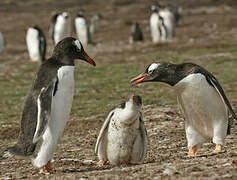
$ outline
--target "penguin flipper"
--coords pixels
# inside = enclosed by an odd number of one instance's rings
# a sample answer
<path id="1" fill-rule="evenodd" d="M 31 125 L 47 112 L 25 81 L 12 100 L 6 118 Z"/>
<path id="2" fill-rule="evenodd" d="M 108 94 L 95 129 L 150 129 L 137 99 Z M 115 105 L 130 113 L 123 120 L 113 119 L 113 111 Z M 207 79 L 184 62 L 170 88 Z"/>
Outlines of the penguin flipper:
<path id="1" fill-rule="evenodd" d="M 95 149 L 95 153 L 97 154 L 99 150 L 99 146 L 101 143 L 103 139 L 104 133 L 105 135 L 106 129 L 107 129 L 111 119 L 114 113 L 114 110 L 112 110 L 109 114 L 104 122 L 104 123 L 99 133 L 96 144 Z"/>
<path id="2" fill-rule="evenodd" d="M 41 90 L 37 99 L 38 111 L 37 120 L 37 124 L 36 129 L 33 140 L 33 143 L 35 143 L 39 140 L 46 130 L 47 124 L 50 120 L 51 116 L 51 107 L 53 95 L 56 93 L 54 92 L 57 85 L 57 78 L 55 78 L 47 87 L 43 87 Z"/>
<path id="3" fill-rule="evenodd" d="M 224 91 L 219 83 L 214 76 L 210 75 L 209 75 L 207 80 L 210 84 L 211 82 L 212 87 L 213 85 L 214 87 L 220 96 L 223 102 L 227 107 L 232 116 L 232 118 L 231 116 L 228 120 L 228 127 L 227 134 L 230 134 L 230 129 L 233 122 L 233 119 L 236 119 L 237 121 L 237 117 L 234 111 L 233 110 L 231 105 L 229 101 L 224 92 Z"/>
<path id="4" fill-rule="evenodd" d="M 143 147 L 142 151 L 143 150 L 140 157 L 141 159 L 141 161 L 143 161 L 145 157 L 147 151 L 147 147 L 148 141 L 147 131 L 144 125 L 142 113 L 140 111 L 140 119 L 139 117 L 140 124 L 139 128 L 141 133 L 141 136 L 143 144 L 142 149 Z"/>

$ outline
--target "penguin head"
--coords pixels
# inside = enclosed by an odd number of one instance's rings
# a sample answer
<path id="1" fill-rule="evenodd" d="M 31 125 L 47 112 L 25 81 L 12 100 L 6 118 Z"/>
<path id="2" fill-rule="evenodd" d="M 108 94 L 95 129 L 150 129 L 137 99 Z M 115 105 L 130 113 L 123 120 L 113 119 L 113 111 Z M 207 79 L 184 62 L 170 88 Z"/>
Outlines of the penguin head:
<path id="1" fill-rule="evenodd" d="M 142 73 L 136 77 L 131 80 L 131 84 L 132 83 L 135 85 L 140 84 L 138 83 L 149 82 L 155 81 L 162 82 L 168 82 L 166 83 L 170 84 L 169 81 L 171 77 L 170 78 L 171 73 L 172 75 L 174 70 L 173 68 L 169 68 L 172 64 L 165 62 L 161 62 L 159 63 L 153 63 L 149 65 L 146 69 L 144 73 Z"/>
<path id="2" fill-rule="evenodd" d="M 66 58 L 69 61 L 73 61 L 71 60 L 78 59 L 83 60 L 89 63 L 94 66 L 96 66 L 96 64 L 88 55 L 84 50 L 84 49 L 80 41 L 72 37 L 66 37 L 57 44 L 55 48 L 53 53 L 53 57 L 54 57 L 59 61 L 65 61 Z"/>
<path id="3" fill-rule="evenodd" d="M 134 102 L 132 103 L 139 107 L 142 106 L 142 100 L 141 96 L 134 94 L 133 94 L 129 97 L 129 101 Z"/>
<path id="4" fill-rule="evenodd" d="M 69 13 L 67 12 L 63 12 L 62 15 L 63 18 L 67 19 L 69 17 Z"/>

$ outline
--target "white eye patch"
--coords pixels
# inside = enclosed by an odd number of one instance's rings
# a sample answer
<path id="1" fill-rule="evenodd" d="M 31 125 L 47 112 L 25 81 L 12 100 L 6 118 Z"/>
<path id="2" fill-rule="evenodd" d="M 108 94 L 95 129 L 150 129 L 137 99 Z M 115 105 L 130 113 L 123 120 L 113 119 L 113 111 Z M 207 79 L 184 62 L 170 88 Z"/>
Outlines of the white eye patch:
<path id="1" fill-rule="evenodd" d="M 158 68 L 159 64 L 160 63 L 153 63 L 149 66 L 148 71 L 149 72 L 150 72 Z"/>
<path id="2" fill-rule="evenodd" d="M 74 43 L 76 45 L 79 50 L 81 50 L 81 45 L 79 40 L 75 40 Z"/>

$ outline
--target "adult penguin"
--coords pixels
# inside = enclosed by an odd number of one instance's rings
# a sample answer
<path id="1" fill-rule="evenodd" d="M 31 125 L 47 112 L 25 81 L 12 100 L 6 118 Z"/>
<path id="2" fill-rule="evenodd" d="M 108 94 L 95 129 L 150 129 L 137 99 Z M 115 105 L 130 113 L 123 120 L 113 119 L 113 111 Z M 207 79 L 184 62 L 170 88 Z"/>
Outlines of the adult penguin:
<path id="1" fill-rule="evenodd" d="M 44 34 L 40 27 L 36 25 L 37 26 L 27 27 L 26 36 L 26 41 L 27 47 L 29 54 L 30 60 L 33 61 L 42 62 L 45 60 L 46 48 L 46 39 Z"/>
<path id="2" fill-rule="evenodd" d="M 67 37 L 59 42 L 56 46 L 54 50 L 51 58 L 42 63 L 36 75 L 26 99 L 22 115 L 20 132 L 18 142 L 12 147 L 7 148 L 1 155 L 3 158 L 10 154 L 21 156 L 29 156 L 32 158 L 32 162 L 35 167 L 40 168 L 40 173 L 46 174 L 55 172 L 51 162 L 59 140 L 63 133 L 66 122 L 68 120 L 72 104 L 74 88 L 74 67 L 75 65 L 74 60 L 79 59 L 83 60 L 95 66 L 95 62 L 90 58 L 84 50 L 80 41 L 71 37 Z"/>

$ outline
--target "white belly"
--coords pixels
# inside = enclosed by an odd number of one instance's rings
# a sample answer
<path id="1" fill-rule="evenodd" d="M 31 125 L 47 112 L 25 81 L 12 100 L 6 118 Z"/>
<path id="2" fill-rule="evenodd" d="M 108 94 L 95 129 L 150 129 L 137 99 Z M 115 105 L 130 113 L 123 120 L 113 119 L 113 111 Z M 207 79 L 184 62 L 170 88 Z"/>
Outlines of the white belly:
<path id="1" fill-rule="evenodd" d="M 111 119 L 111 121 L 108 128 L 108 139 L 107 152 L 108 160 L 113 164 L 128 163 L 131 159 L 133 148 L 134 143 L 135 139 L 139 133 L 139 123 L 138 116 L 133 116 L 131 121 L 135 123 L 128 125 L 122 124 L 129 120 L 129 114 L 126 118 L 126 113 L 124 117 L 123 115 L 120 117 L 124 119 L 120 119 L 119 115 L 113 115 L 117 117 L 117 119 Z M 120 112 L 114 112 L 116 113 L 123 114 Z"/>
<path id="2" fill-rule="evenodd" d="M 156 43 L 160 41 L 160 37 L 161 35 L 159 29 L 159 18 L 157 13 L 153 13 L 150 18 L 150 22 L 151 34 L 152 40 L 155 44 Z"/>
<path id="3" fill-rule="evenodd" d="M 59 15 L 57 19 L 57 21 L 54 28 L 54 36 L 55 44 L 56 44 L 64 38 L 67 37 L 71 36 L 72 32 L 71 21 L 70 17 L 69 17 L 66 19 L 60 15 Z"/>
<path id="4" fill-rule="evenodd" d="M 77 17 L 75 20 L 75 26 L 77 35 L 79 39 L 82 43 L 83 44 L 87 44 L 89 40 L 89 36 L 88 32 L 89 33 L 87 24 L 85 19 L 83 18 Z"/>
<path id="5" fill-rule="evenodd" d="M 62 66 L 58 71 L 58 86 L 57 91 L 54 97 L 53 98 L 51 108 L 51 119 L 49 122 L 45 132 L 43 136 L 43 143 L 39 151 L 37 156 L 33 161 L 34 165 L 37 167 L 41 167 L 46 164 L 49 160 L 51 160 L 56 149 L 58 141 L 62 135 L 71 110 L 74 88 L 74 66 Z"/>
<path id="6" fill-rule="evenodd" d="M 34 61 L 41 61 L 42 59 L 40 52 L 40 48 L 39 33 L 36 29 L 32 28 L 29 28 L 26 35 L 26 41 L 27 47 L 29 54 L 30 59 Z"/>
<path id="7" fill-rule="evenodd" d="M 193 74 L 188 76 L 178 83 L 175 87 L 177 91 L 178 96 L 178 100 L 183 111 L 185 117 L 186 125 L 186 131 L 188 126 L 190 126 L 196 131 L 204 138 L 209 138 L 213 137 L 218 128 L 223 132 L 218 132 L 224 136 L 225 136 L 228 120 L 228 112 L 226 106 L 217 92 L 214 88 L 210 86 L 206 80 L 205 76 L 198 74 Z"/>

